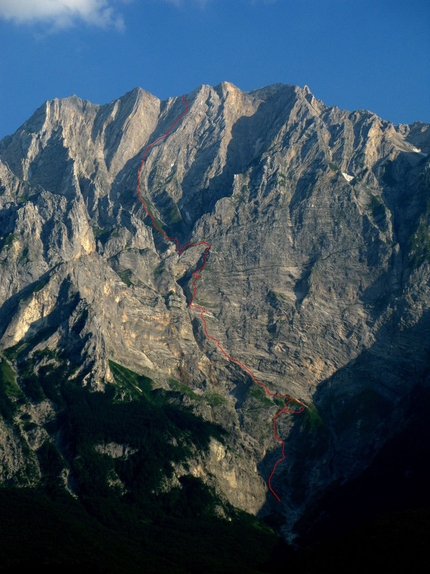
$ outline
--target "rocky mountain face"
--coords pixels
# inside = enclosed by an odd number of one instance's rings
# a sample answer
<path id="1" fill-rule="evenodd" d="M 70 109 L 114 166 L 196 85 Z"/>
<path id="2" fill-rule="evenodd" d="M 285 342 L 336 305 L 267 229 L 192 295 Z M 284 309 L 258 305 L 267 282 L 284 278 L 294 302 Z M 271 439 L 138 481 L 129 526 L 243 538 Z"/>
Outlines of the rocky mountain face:
<path id="1" fill-rule="evenodd" d="M 359 477 L 396 433 L 408 427 L 413 395 L 429 386 L 430 280 L 430 125 L 422 123 L 396 126 L 367 111 L 348 112 L 319 102 L 307 88 L 278 84 L 246 93 L 226 82 L 216 87 L 202 86 L 185 96 L 190 110 L 167 138 L 152 148 L 141 174 L 141 195 L 164 230 L 183 244 L 205 240 L 211 244 L 209 262 L 198 280 L 196 302 L 205 307 L 208 332 L 273 391 L 293 396 L 308 405 L 303 415 L 278 417 L 277 432 L 285 441 L 286 460 L 279 465 L 272 482 L 282 501 L 278 503 L 267 489 L 266 480 L 281 451 L 273 436 L 272 421 L 280 402 L 269 398 L 237 364 L 231 363 L 205 335 L 198 312 L 190 306 L 192 273 L 201 263 L 202 247 L 191 247 L 181 255 L 151 224 L 136 196 L 137 173 L 146 146 L 164 134 L 185 107 L 180 97 L 162 101 L 139 88 L 106 105 L 94 105 L 75 96 L 45 103 L 16 133 L 0 141 L 0 337 L 2 382 L 0 430 L 0 480 L 7 485 L 36 486 L 46 475 L 42 454 L 48 446 L 58 454 L 57 475 L 72 494 L 77 492 L 73 453 L 61 422 L 65 410 L 65 389 L 72 385 L 89 390 L 92 400 L 116 389 L 116 400 L 131 401 L 143 393 L 143 380 L 168 403 L 222 429 L 222 436 L 212 433 L 205 446 L 192 439 L 185 462 L 171 458 L 173 471 L 161 478 L 155 490 L 168 491 L 190 474 L 214 488 L 223 501 L 255 515 L 279 514 L 284 535 L 290 540 L 329 489 Z M 133 460 L 139 448 L 127 439 L 115 441 L 100 436 L 92 445 L 93 452 L 107 460 Z M 111 489 L 127 491 L 119 470 L 105 478 Z"/>

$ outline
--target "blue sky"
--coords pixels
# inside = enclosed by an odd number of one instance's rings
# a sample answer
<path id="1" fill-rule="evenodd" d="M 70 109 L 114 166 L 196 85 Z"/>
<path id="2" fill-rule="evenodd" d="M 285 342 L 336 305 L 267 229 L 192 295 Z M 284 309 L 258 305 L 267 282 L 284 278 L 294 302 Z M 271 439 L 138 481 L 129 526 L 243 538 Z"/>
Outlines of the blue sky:
<path id="1" fill-rule="evenodd" d="M 107 103 L 139 85 L 162 99 L 187 93 L 201 84 L 215 85 L 226 79 L 246 91 L 274 83 L 308 85 L 316 97 L 328 104 L 351 110 L 368 109 L 395 123 L 410 123 L 417 120 L 430 122 L 430 0 L 216 0 L 0 0 L 0 137 L 14 132 L 45 100 L 75 94 L 96 103 Z"/>

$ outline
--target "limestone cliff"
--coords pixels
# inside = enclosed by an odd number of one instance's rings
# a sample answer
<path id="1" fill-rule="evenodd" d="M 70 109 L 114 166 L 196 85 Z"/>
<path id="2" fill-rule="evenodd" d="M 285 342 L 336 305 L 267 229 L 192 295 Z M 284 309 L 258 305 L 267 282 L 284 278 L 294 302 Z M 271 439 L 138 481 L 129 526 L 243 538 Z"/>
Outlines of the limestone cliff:
<path id="1" fill-rule="evenodd" d="M 195 452 L 188 471 L 178 465 L 176 475 L 188 472 L 211 483 L 232 504 L 254 513 L 283 512 L 285 534 L 289 537 L 299 516 L 335 481 L 346 481 L 363 471 L 402 421 L 402 403 L 417 385 L 428 386 L 429 272 L 430 125 L 420 123 L 396 126 L 367 111 L 346 112 L 317 100 L 307 88 L 279 84 L 246 93 L 226 82 L 214 88 L 203 85 L 187 96 L 189 111 L 170 136 L 152 149 L 142 172 L 141 193 L 160 225 L 183 244 L 205 240 L 211 243 L 210 259 L 198 283 L 197 301 L 207 309 L 208 330 L 230 354 L 246 364 L 271 390 L 303 400 L 309 408 L 301 418 L 279 418 L 278 433 L 286 439 L 287 458 L 273 480 L 281 496 L 280 505 L 268 494 L 265 481 L 280 451 L 272 435 L 272 419 L 279 407 L 262 392 L 242 369 L 226 360 L 204 333 L 197 312 L 189 307 L 192 271 L 197 267 L 203 250 L 191 247 L 181 255 L 151 225 L 136 197 L 137 173 L 145 147 L 162 136 L 184 108 L 180 97 L 162 101 L 138 88 L 108 105 L 94 105 L 75 96 L 45 103 L 16 133 L 0 141 L 0 341 L 5 369 L 19 374 L 14 392 L 21 401 L 13 422 L 1 421 L 1 479 L 20 484 L 37 481 L 41 471 L 33 453 L 47 437 L 44 418 L 59 408 L 53 401 L 36 401 L 27 395 L 18 362 L 31 359 L 34 376 L 49 364 L 72 363 L 74 377 L 98 391 L 116 383 L 109 360 L 151 379 L 155 388 L 179 390 L 183 402 L 206 420 L 220 424 L 228 432 L 225 445 L 214 440 L 206 453 Z M 33 440 L 18 419 L 26 412 L 39 432 Z M 44 416 L 33 413 L 45 403 Z"/>

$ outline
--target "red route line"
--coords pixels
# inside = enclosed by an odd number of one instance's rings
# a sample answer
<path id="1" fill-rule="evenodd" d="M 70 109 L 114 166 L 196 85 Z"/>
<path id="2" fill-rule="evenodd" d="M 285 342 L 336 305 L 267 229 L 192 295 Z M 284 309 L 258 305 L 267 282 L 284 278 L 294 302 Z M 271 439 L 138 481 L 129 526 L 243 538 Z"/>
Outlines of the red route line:
<path id="1" fill-rule="evenodd" d="M 280 502 L 280 498 L 271 485 L 271 481 L 278 465 L 285 460 L 285 442 L 277 435 L 277 419 L 282 414 L 300 414 L 305 410 L 306 406 L 300 401 L 288 395 L 279 395 L 275 392 L 270 391 L 266 384 L 259 380 L 244 363 L 228 354 L 217 339 L 209 334 L 206 320 L 204 316 L 206 312 L 204 307 L 194 303 L 197 290 L 196 281 L 201 278 L 200 274 L 206 266 L 209 253 L 212 245 L 206 241 L 194 242 L 190 242 L 181 247 L 177 238 L 169 237 L 161 227 L 156 222 L 154 216 L 149 210 L 141 195 L 141 172 L 151 149 L 159 143 L 167 138 L 177 124 L 189 112 L 189 105 L 183 94 L 181 99 L 185 105 L 185 109 L 169 128 L 166 133 L 158 138 L 146 148 L 138 170 L 138 181 L 136 193 L 139 200 L 143 206 L 147 216 L 149 216 L 153 227 L 159 231 L 168 241 L 175 243 L 178 256 L 185 252 L 184 251 L 190 247 L 205 246 L 203 257 L 203 264 L 192 273 L 193 280 L 192 281 L 193 291 L 189 306 L 194 308 L 200 311 L 200 317 L 203 324 L 205 334 L 207 338 L 215 342 L 218 348 L 228 361 L 238 364 L 243 370 L 247 372 L 254 382 L 264 389 L 267 395 L 274 398 L 284 399 L 285 403 L 284 407 L 276 413 L 273 419 L 273 434 L 276 441 L 282 445 L 282 457 L 277 460 L 268 479 L 267 484 L 269 489 L 276 499 Z M 295 407 L 290 407 L 294 404 L 298 405 Z"/>

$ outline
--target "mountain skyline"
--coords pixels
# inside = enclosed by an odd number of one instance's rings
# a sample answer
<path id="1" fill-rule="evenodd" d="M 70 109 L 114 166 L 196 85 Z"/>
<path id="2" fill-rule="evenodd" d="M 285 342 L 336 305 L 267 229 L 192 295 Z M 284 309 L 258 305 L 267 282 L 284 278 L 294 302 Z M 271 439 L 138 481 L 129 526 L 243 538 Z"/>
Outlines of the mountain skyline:
<path id="1" fill-rule="evenodd" d="M 246 93 L 225 81 L 214 87 L 204 85 L 185 96 L 162 101 L 139 87 L 103 107 L 74 96 L 45 102 L 15 133 L 0 140 L 0 478 L 5 495 L 0 501 L 2 553 L 7 564 L 32 562 L 35 552 L 59 563 L 82 560 L 67 535 L 53 554 L 50 530 L 35 538 L 28 516 L 49 526 L 55 511 L 67 531 L 75 525 L 87 531 L 88 520 L 105 529 L 104 544 L 114 535 L 132 531 L 129 572 L 141 571 L 143 552 L 152 572 L 160 554 L 172 565 L 165 572 L 210 571 L 271 572 L 276 534 L 304 549 L 308 543 L 350 531 L 381 513 L 428 508 L 428 446 L 430 295 L 428 280 L 430 261 L 430 123 L 396 126 L 367 111 L 347 112 L 316 99 L 308 88 L 277 84 Z M 239 540 L 238 553 L 212 553 L 233 535 Z M 423 537 L 419 534 L 404 549 L 408 565 Z M 78 542 L 91 563 L 105 553 Z M 193 547 L 202 548 L 198 570 L 193 569 Z M 122 564 L 123 551 L 112 546 L 112 560 Z M 67 517 L 70 505 L 81 515 L 76 524 Z M 169 545 L 186 529 L 179 551 Z M 376 543 L 392 538 L 381 526 Z M 169 236 L 190 248 L 176 251 Z M 392 558 L 393 552 L 378 551 L 378 559 Z M 292 411 L 290 397 L 306 408 Z M 254 557 L 243 547 L 252 537 Z M 7 509 L 18 495 L 16 514 Z M 123 572 L 112 563 L 107 573 Z M 417 533 L 421 523 L 412 517 Z"/>
<path id="2" fill-rule="evenodd" d="M 215 444 L 214 456 L 223 455 L 227 469 L 218 476 L 225 496 L 235 505 L 256 513 L 265 505 L 266 487 L 261 478 L 274 466 L 271 424 L 277 397 L 288 395 L 309 406 L 302 418 L 310 417 L 307 440 L 280 419 L 280 434 L 300 446 L 304 441 L 330 453 L 332 468 L 317 458 L 306 471 L 306 462 L 287 457 L 291 475 L 276 474 L 274 487 L 285 507 L 303 505 L 290 478 L 298 471 L 309 488 L 308 499 L 335 477 L 348 476 L 372 458 L 366 434 L 370 429 L 375 447 L 392 435 L 388 412 L 392 414 L 425 375 L 429 295 L 422 281 L 430 256 L 427 226 L 429 123 L 397 128 L 367 111 L 351 113 L 323 104 L 307 88 L 278 84 L 247 93 L 227 82 L 214 87 L 204 86 L 183 97 L 162 101 L 140 88 L 103 107 L 74 97 L 46 102 L 15 134 L 0 141 L 1 269 L 1 348 L 18 376 L 25 379 L 27 366 L 43 381 L 47 361 L 73 360 L 85 385 L 99 391 L 115 381 L 118 365 L 152 381 L 155 389 L 182 393 L 198 414 L 225 427 L 233 450 L 245 449 L 244 464 L 235 462 Z M 199 283 L 195 308 L 189 306 L 193 289 L 193 271 L 202 271 L 202 240 L 213 248 Z M 357 425 L 344 424 L 345 406 L 355 402 L 366 407 L 367 430 L 361 429 L 361 410 L 357 410 Z M 154 216 L 152 227 L 136 197 L 137 172 L 148 149 L 152 148 L 139 177 L 141 199 Z M 167 241 L 167 236 L 195 245 L 179 255 Z M 266 398 L 256 384 L 257 379 L 271 390 Z M 316 484 L 312 476 L 318 464 L 322 464 Z M 356 444 L 352 460 L 349 434 Z M 348 456 L 338 456 L 344 441 Z M 237 473 L 233 482 L 225 479 L 229 472 Z M 226 361 L 227 355 L 238 359 L 233 365 Z M 327 409 L 334 410 L 334 419 L 325 416 Z M 206 308 L 205 324 L 198 308 Z M 329 428 L 337 438 L 332 447 Z M 186 121 L 177 123 L 187 109 Z"/>

